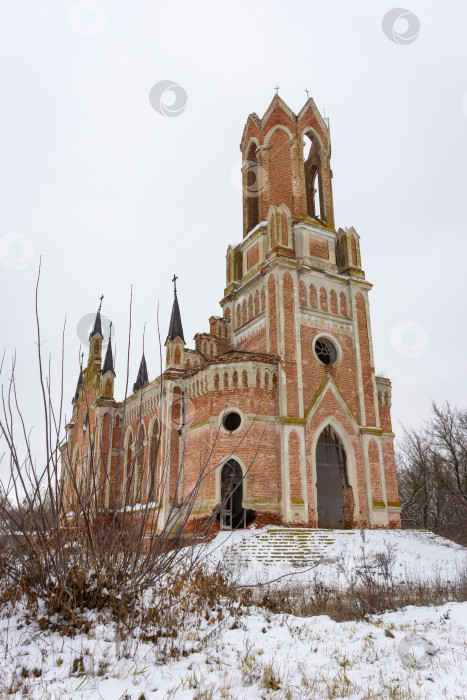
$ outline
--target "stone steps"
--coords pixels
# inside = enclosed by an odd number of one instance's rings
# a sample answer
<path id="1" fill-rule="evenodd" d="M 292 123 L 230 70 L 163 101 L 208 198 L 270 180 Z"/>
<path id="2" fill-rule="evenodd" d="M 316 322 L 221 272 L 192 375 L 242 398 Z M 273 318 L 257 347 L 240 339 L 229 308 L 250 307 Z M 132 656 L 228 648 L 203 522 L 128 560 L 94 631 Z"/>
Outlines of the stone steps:
<path id="1" fill-rule="evenodd" d="M 304 566 L 314 563 L 324 556 L 329 546 L 335 542 L 334 530 L 326 530 L 298 528 L 290 528 L 284 529 L 271 527 L 243 540 L 226 550 L 225 555 L 226 563 L 233 565 L 237 563 L 247 564 L 256 561 L 267 565 L 282 562 Z M 350 531 L 345 534 L 353 535 L 356 534 Z"/>

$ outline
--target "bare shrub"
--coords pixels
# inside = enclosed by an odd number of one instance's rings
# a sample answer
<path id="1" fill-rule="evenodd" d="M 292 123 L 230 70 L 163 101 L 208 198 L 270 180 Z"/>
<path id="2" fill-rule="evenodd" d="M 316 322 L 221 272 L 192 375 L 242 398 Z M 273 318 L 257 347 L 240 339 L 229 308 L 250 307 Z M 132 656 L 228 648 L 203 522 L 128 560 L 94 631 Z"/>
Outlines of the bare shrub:
<path id="1" fill-rule="evenodd" d="M 0 432 L 9 462 L 9 478 L 0 492 L 0 604 L 16 605 L 22 599 L 44 627 L 48 624 L 68 635 L 87 628 L 89 621 L 86 611 L 106 612 L 120 622 L 138 618 L 142 624 L 160 624 L 156 613 L 145 617 L 140 613 L 145 592 L 154 588 L 161 611 L 176 606 L 178 611 L 191 610 L 188 597 L 197 603 L 213 604 L 212 596 L 226 595 L 226 586 L 219 574 L 205 572 L 200 565 L 201 548 L 194 546 L 210 537 L 216 522 L 217 511 L 195 523 L 195 532 L 186 530 L 196 501 L 200 497 L 206 479 L 218 465 L 211 465 L 212 444 L 200 458 L 199 476 L 189 492 L 165 503 L 160 498 L 158 504 L 148 498 L 137 505 L 130 489 L 121 486 L 135 482 L 138 448 L 124 470 L 123 443 L 117 447 L 116 484 L 110 479 L 107 455 L 97 437 L 97 426 L 89 426 L 87 479 L 83 485 L 79 480 L 64 437 L 63 378 L 64 369 L 63 330 L 58 399 L 52 390 L 51 357 L 46 364 L 43 358 L 38 305 L 39 274 L 36 289 L 36 319 L 38 378 L 42 407 L 42 434 L 44 438 L 42 454 L 35 455 L 23 416 L 17 389 L 15 357 L 2 388 L 2 414 L 0 418 Z M 167 487 L 167 465 L 162 465 L 161 491 Z M 159 453 L 158 443 L 148 470 L 154 472 Z M 143 390 L 140 401 L 136 435 L 142 423 Z M 174 492 L 179 495 L 183 468 L 179 468 Z M 124 411 L 122 437 L 127 418 Z M 161 374 L 160 389 L 162 393 L 164 378 Z M 131 335 L 131 305 L 129 339 Z M 183 421 L 178 432 L 183 433 Z"/>

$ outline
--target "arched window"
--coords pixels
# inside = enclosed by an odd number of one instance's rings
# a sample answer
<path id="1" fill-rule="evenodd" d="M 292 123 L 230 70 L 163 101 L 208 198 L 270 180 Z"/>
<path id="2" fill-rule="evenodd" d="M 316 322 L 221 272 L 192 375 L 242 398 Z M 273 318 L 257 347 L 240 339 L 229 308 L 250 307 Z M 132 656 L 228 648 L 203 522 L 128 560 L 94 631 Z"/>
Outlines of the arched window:
<path id="1" fill-rule="evenodd" d="M 135 458 L 136 464 L 135 469 L 136 473 L 135 478 L 135 502 L 140 504 L 143 500 L 143 486 L 145 462 L 145 448 L 144 444 L 145 438 L 145 433 L 144 424 L 141 423 L 138 430 L 137 438 L 135 448 Z"/>
<path id="2" fill-rule="evenodd" d="M 149 501 L 159 501 L 159 494 L 160 486 L 157 482 L 157 467 L 159 448 L 160 443 L 159 424 L 157 418 L 155 418 L 152 425 L 149 443 L 149 460 L 148 467 L 150 478 L 150 484 Z"/>
<path id="3" fill-rule="evenodd" d="M 125 451 L 124 453 L 125 457 L 124 468 L 124 486 L 125 500 L 131 500 L 132 487 L 134 482 L 133 478 L 134 474 L 134 461 L 132 458 L 132 446 L 133 438 L 131 429 L 129 429 L 126 436 Z"/>
<path id="4" fill-rule="evenodd" d="M 243 188 L 244 210 L 246 213 L 246 233 L 252 230 L 259 222 L 259 211 L 258 202 L 259 184 L 258 180 L 259 174 L 256 151 L 256 144 L 252 142 L 247 152 L 246 161 L 243 165 Z"/>
<path id="5" fill-rule="evenodd" d="M 321 163 L 320 146 L 319 142 L 311 130 L 305 136 L 304 158 L 307 211 L 310 217 L 320 219 L 324 218 L 324 202 L 321 178 Z"/>
<path id="6" fill-rule="evenodd" d="M 254 307 L 255 311 L 255 315 L 257 315 L 260 311 L 260 305 L 259 294 L 258 290 L 256 290 L 255 297 L 255 303 Z"/>
<path id="7" fill-rule="evenodd" d="M 174 363 L 176 364 L 180 364 L 181 360 L 181 356 L 180 347 L 178 346 L 176 346 L 174 356 Z"/>

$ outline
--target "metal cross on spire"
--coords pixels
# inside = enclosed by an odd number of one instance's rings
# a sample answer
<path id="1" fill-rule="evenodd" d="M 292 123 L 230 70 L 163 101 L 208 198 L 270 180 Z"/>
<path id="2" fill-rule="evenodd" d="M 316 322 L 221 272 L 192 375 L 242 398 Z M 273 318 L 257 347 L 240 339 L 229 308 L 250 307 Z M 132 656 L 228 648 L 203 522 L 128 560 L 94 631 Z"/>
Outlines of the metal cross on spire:
<path id="1" fill-rule="evenodd" d="M 178 294 L 177 293 L 176 282 L 178 278 L 178 275 L 177 277 L 175 273 L 172 279 L 173 284 L 174 282 L 174 295 Z"/>
<path id="2" fill-rule="evenodd" d="M 83 365 L 84 352 L 81 353 L 81 359 L 80 368 L 82 371 Z"/>
<path id="3" fill-rule="evenodd" d="M 102 301 L 104 297 L 104 295 L 101 295 L 100 300 L 100 302 L 98 310 L 100 313 L 102 305 Z"/>
<path id="4" fill-rule="evenodd" d="M 274 88 L 274 91 L 275 89 L 277 96 L 280 88 L 280 86 L 277 86 Z"/>
<path id="5" fill-rule="evenodd" d="M 307 95 L 307 99 L 311 98 L 310 97 L 310 94 L 308 89 L 305 89 L 305 91 Z"/>
<path id="6" fill-rule="evenodd" d="M 109 332 L 109 343 L 111 339 L 112 324 L 112 321 L 110 321 Z"/>

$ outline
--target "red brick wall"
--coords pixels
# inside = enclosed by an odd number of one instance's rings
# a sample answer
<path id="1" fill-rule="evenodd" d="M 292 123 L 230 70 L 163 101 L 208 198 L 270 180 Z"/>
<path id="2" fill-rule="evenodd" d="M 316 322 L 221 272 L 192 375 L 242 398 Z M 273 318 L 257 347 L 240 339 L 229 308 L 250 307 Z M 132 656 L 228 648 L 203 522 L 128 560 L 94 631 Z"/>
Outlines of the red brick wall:
<path id="1" fill-rule="evenodd" d="M 366 425 L 371 426 L 375 426 L 374 393 L 373 385 L 374 369 L 371 365 L 370 358 L 369 340 L 365 306 L 365 302 L 361 293 L 357 293 L 356 297 L 357 317 L 358 332 L 359 336 L 362 373 L 366 418 Z"/>
<path id="2" fill-rule="evenodd" d="M 346 316 L 347 316 L 347 303 L 345 295 L 342 291 L 340 294 L 340 311 L 341 315 Z"/>
<path id="3" fill-rule="evenodd" d="M 298 416 L 299 410 L 297 374 L 296 353 L 295 318 L 294 292 L 293 281 L 290 273 L 286 272 L 283 276 L 284 324 L 285 350 L 285 356 L 282 361 L 282 365 L 286 374 L 287 388 L 287 411 L 289 416 Z"/>
<path id="4" fill-rule="evenodd" d="M 301 324 L 302 379 L 305 411 L 312 400 L 325 376 L 329 374 L 335 382 L 354 416 L 358 417 L 357 382 L 354 355 L 354 343 L 351 335 L 340 330 L 333 329 L 332 333 L 341 346 L 343 356 L 340 364 L 336 367 L 327 367 L 318 362 L 312 350 L 314 337 L 322 331 L 321 327 L 309 326 Z"/>
<path id="5" fill-rule="evenodd" d="M 277 354 L 277 318 L 276 301 L 275 280 L 274 275 L 270 274 L 268 282 L 268 290 L 269 312 L 269 330 L 270 352 L 273 354 Z"/>
<path id="6" fill-rule="evenodd" d="M 310 304 L 311 308 L 317 308 L 317 294 L 315 286 L 311 284 L 309 289 L 310 297 Z"/>
<path id="7" fill-rule="evenodd" d="M 386 496 L 389 503 L 397 503 L 399 499 L 396 468 L 393 443 L 392 439 L 383 439 L 382 443 L 384 466 L 384 471 L 386 491 Z"/>
<path id="8" fill-rule="evenodd" d="M 328 260 L 329 256 L 328 242 L 324 239 L 310 234 L 309 239 L 310 255 L 316 257 Z"/>
<path id="9" fill-rule="evenodd" d="M 373 439 L 369 441 L 368 449 L 368 453 L 370 472 L 371 486 L 372 500 L 382 502 L 383 496 L 382 491 L 380 471 L 379 454 L 378 447 Z"/>
<path id="10" fill-rule="evenodd" d="M 248 270 L 249 270 L 257 264 L 258 264 L 259 260 L 259 245 L 257 242 L 247 253 L 247 266 Z"/>
<path id="11" fill-rule="evenodd" d="M 292 431 L 289 436 L 288 444 L 289 464 L 290 495 L 291 499 L 302 499 L 301 469 L 300 468 L 300 442 L 299 437 L 296 431 Z"/>
<path id="12" fill-rule="evenodd" d="M 327 293 L 325 288 L 321 286 L 320 291 L 320 304 L 321 310 L 326 312 L 328 310 Z"/>
<path id="13" fill-rule="evenodd" d="M 270 148 L 269 155 L 269 181 L 270 203 L 276 206 L 286 204 L 292 212 L 293 210 L 292 177 L 290 150 L 290 137 L 283 129 L 279 128 L 272 135 L 269 141 Z"/>

